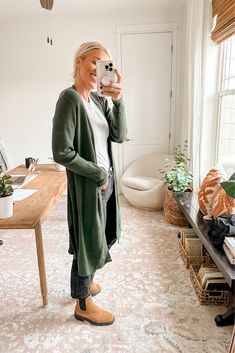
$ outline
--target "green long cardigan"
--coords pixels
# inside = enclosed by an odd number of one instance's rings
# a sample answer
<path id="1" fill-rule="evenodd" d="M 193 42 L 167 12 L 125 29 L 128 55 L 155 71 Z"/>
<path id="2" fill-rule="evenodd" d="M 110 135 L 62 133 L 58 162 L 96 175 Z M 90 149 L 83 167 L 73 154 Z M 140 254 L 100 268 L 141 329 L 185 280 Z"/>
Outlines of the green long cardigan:
<path id="1" fill-rule="evenodd" d="M 109 127 L 108 149 L 110 160 L 114 168 L 114 191 L 107 205 L 107 222 L 105 228 L 103 212 L 101 192 L 98 186 L 107 181 L 108 175 L 106 171 L 97 165 L 93 131 L 82 99 L 76 90 L 73 86 L 62 91 L 57 102 L 53 120 L 52 143 L 53 158 L 58 163 L 66 167 L 68 186 L 68 198 L 67 207 L 69 236 L 69 253 L 73 254 L 77 260 L 79 275 L 86 276 L 94 272 L 112 259 L 108 249 L 120 236 L 121 230 L 119 202 L 116 181 L 114 164 L 111 147 L 111 141 L 122 143 L 126 137 L 126 122 L 124 106 L 122 99 L 113 102 L 112 110 L 108 105 L 107 99 L 100 97 L 94 92 L 90 94 L 93 100 L 106 117 Z"/>

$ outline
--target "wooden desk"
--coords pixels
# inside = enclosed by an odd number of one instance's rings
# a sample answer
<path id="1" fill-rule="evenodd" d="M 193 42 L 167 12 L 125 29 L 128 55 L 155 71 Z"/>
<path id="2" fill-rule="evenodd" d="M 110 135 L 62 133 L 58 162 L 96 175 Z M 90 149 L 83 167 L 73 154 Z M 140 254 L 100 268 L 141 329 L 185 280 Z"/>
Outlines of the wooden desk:
<path id="1" fill-rule="evenodd" d="M 0 229 L 35 229 L 35 237 L 38 263 L 39 275 L 42 298 L 44 307 L 48 304 L 46 275 L 44 255 L 42 232 L 41 226 L 48 214 L 52 209 L 58 199 L 62 194 L 66 187 L 66 172 L 56 172 L 52 165 L 38 165 L 36 169 L 37 177 L 28 183 L 22 188 L 27 189 L 37 189 L 38 191 L 29 197 L 21 201 L 15 202 L 14 207 L 13 216 L 9 218 L 0 221 Z M 27 170 L 24 166 L 21 166 L 9 171 L 9 174 L 26 174 Z"/>

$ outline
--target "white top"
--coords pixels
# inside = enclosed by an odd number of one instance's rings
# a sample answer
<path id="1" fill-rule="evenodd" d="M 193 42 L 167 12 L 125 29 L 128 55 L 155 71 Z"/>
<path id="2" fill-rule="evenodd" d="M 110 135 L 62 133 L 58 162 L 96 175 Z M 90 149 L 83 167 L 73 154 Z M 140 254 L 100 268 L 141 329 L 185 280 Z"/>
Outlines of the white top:
<path id="1" fill-rule="evenodd" d="M 108 171 L 110 166 L 110 162 L 108 154 L 108 146 L 107 141 L 109 134 L 109 127 L 106 119 L 100 110 L 97 106 L 92 100 L 90 97 L 89 102 L 84 101 L 85 105 L 91 125 L 93 130 L 95 143 L 95 148 L 97 160 L 97 165 L 104 168 L 107 172 Z"/>

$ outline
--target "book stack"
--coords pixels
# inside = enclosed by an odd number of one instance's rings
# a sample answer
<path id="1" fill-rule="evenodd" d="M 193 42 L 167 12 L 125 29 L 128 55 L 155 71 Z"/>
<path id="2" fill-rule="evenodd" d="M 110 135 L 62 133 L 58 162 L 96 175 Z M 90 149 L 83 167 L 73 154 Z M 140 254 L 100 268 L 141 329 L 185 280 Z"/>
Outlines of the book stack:
<path id="1" fill-rule="evenodd" d="M 223 248 L 231 264 L 235 264 L 235 238 L 234 236 L 232 237 L 225 237 L 224 243 L 223 244 Z"/>
<path id="2" fill-rule="evenodd" d="M 195 238 L 186 238 L 184 243 L 186 254 L 189 256 L 197 257 L 201 257 L 202 255 L 202 244 L 200 240 L 201 239 Z"/>
<path id="3" fill-rule="evenodd" d="M 181 241 L 184 248 L 188 256 L 196 256 L 200 257 L 202 254 L 202 244 L 196 233 L 193 230 L 189 229 L 187 230 L 182 230 L 181 233 Z"/>
<path id="4" fill-rule="evenodd" d="M 228 285 L 224 277 L 217 267 L 206 267 L 202 266 L 199 270 L 198 273 L 198 277 L 200 281 L 202 289 L 209 291 L 213 291 L 215 290 L 220 291 L 224 291 L 229 289 Z"/>
<path id="5" fill-rule="evenodd" d="M 179 251 L 186 268 L 187 268 L 192 264 L 201 264 L 202 262 L 202 244 L 197 235 L 193 229 L 181 229 L 180 233 L 179 234 L 180 241 L 179 242 Z"/>
<path id="6" fill-rule="evenodd" d="M 228 305 L 229 301 L 229 287 L 224 278 L 222 274 L 215 265 L 207 264 L 203 264 L 199 267 L 195 265 L 190 265 L 189 269 L 190 275 L 191 280 L 200 304 L 209 305 L 209 304 L 220 305 Z"/>

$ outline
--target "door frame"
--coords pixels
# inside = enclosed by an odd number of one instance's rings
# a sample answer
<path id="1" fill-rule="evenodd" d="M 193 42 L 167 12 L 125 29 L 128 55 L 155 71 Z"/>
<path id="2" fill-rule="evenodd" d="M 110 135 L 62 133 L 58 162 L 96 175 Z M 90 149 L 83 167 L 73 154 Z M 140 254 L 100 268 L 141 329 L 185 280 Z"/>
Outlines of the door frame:
<path id="1" fill-rule="evenodd" d="M 131 25 L 121 25 L 116 27 L 117 59 L 117 64 L 118 68 L 122 71 L 122 36 L 128 34 L 142 34 L 151 33 L 172 32 L 172 64 L 171 68 L 172 72 L 171 81 L 171 92 L 168 93 L 171 95 L 170 118 L 170 128 L 169 135 L 170 133 L 169 142 L 170 149 L 169 153 L 173 153 L 174 141 L 175 137 L 173 133 L 175 128 L 176 108 L 176 63 L 177 45 L 176 47 L 177 39 L 177 23 L 163 23 L 161 24 L 153 24 Z M 122 144 L 118 146 L 118 166 L 119 174 L 123 174 L 124 170 L 123 146 Z M 128 138 L 132 138 L 129 135 Z"/>

